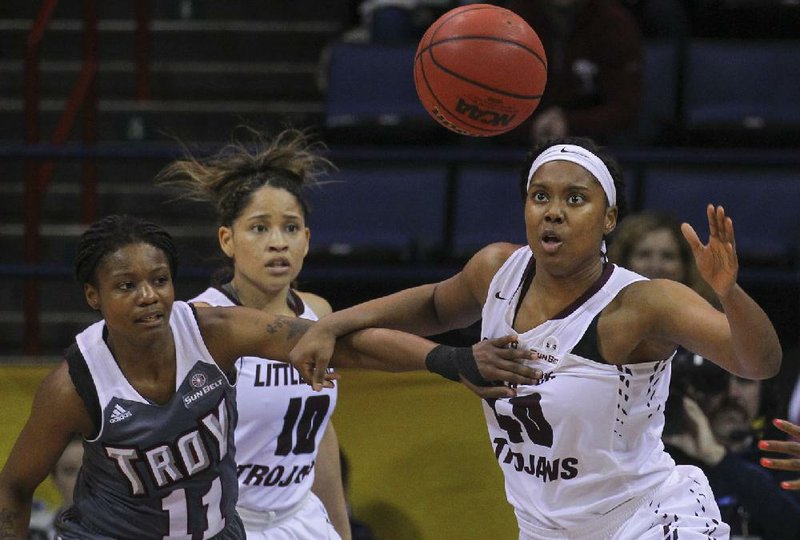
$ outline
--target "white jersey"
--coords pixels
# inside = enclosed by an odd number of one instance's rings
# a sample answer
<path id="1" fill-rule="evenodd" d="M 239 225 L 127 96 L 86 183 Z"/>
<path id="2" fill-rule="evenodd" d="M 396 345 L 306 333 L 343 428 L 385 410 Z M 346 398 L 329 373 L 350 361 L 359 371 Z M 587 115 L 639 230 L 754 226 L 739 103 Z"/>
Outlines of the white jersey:
<path id="1" fill-rule="evenodd" d="M 239 420 L 235 433 L 237 453 L 239 492 L 239 507 L 256 512 L 284 512 L 297 506 L 309 494 L 314 479 L 316 458 L 319 446 L 335 407 L 337 398 L 337 388 L 315 392 L 301 377 L 298 371 L 287 363 L 256 357 L 243 357 L 238 362 L 237 405 L 239 413 Z M 209 288 L 190 302 L 203 302 L 213 306 L 233 306 L 237 303 L 216 288 Z M 306 319 L 317 320 L 317 316 L 309 306 L 296 297 L 303 309 L 299 316 Z"/>
<path id="2" fill-rule="evenodd" d="M 647 278 L 608 263 L 599 280 L 577 301 L 555 317 L 519 335 L 519 346 L 534 350 L 539 358 L 532 363 L 545 373 L 538 385 L 518 386 L 516 398 L 483 401 L 491 444 L 505 477 L 507 498 L 514 507 L 522 533 L 537 535 L 527 524 L 546 529 L 581 529 L 624 503 L 635 504 L 665 482 L 676 465 L 664 450 L 661 438 L 670 377 L 670 359 L 635 365 L 610 365 L 601 359 L 596 346 L 596 323 L 598 315 L 625 286 Z M 524 247 L 514 252 L 493 278 L 483 310 L 482 339 L 488 339 L 516 333 L 512 327 L 517 305 L 524 292 L 523 282 L 532 258 L 530 248 Z"/>

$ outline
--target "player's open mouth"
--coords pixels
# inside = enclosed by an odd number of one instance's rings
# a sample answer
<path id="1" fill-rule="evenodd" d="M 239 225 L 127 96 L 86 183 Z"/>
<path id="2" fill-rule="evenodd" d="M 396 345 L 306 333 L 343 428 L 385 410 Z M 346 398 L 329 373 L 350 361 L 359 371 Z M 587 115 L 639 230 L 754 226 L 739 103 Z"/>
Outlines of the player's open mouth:
<path id="1" fill-rule="evenodd" d="M 265 267 L 269 270 L 274 273 L 284 273 L 289 271 L 290 267 L 290 263 L 288 259 L 284 258 L 276 258 L 268 261 Z"/>
<path id="2" fill-rule="evenodd" d="M 153 313 L 137 318 L 135 322 L 139 323 L 148 324 L 153 324 L 159 322 L 163 319 L 163 314 L 159 313 Z"/>
<path id="3" fill-rule="evenodd" d="M 541 242 L 544 249 L 546 253 L 554 253 L 563 243 L 560 237 L 554 233 L 550 232 L 545 232 L 541 237 Z"/>

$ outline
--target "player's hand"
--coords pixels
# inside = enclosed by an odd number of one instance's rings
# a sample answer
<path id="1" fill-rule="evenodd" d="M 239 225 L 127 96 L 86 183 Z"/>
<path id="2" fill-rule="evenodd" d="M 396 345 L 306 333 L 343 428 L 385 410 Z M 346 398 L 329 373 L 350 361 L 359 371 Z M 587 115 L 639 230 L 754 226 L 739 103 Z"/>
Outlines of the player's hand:
<path id="1" fill-rule="evenodd" d="M 472 346 L 473 355 L 480 375 L 484 380 L 527 385 L 534 384 L 542 378 L 542 371 L 528 366 L 525 362 L 532 359 L 532 351 L 517 348 L 518 338 L 514 335 L 508 335 L 502 337 L 484 340 Z"/>
<path id="2" fill-rule="evenodd" d="M 772 422 L 777 428 L 791 436 L 794 440 L 785 441 L 775 440 L 761 440 L 758 445 L 759 449 L 771 452 L 776 452 L 788 455 L 794 457 L 781 459 L 767 458 L 761 458 L 760 462 L 762 466 L 770 469 L 790 471 L 800 471 L 800 426 L 784 420 L 777 419 Z M 800 478 L 794 480 L 781 482 L 781 488 L 789 490 L 800 490 Z"/>
<path id="3" fill-rule="evenodd" d="M 707 417 L 698 404 L 690 398 L 683 397 L 683 407 L 691 428 L 686 432 L 664 437 L 664 441 L 678 448 L 691 457 L 699 460 L 711 466 L 718 464 L 724 457 L 726 453 L 725 447 L 716 440 Z"/>
<path id="4" fill-rule="evenodd" d="M 710 204 L 706 207 L 709 225 L 709 244 L 703 245 L 694 229 L 687 223 L 682 224 L 681 229 L 691 248 L 701 277 L 707 282 L 719 297 L 725 297 L 736 284 L 738 272 L 738 260 L 735 247 L 735 240 L 732 219 L 726 215 L 723 207 Z"/>
<path id="5" fill-rule="evenodd" d="M 328 373 L 327 369 L 336 344 L 336 336 L 318 323 L 311 326 L 298 342 L 289 354 L 289 361 L 299 372 L 305 381 L 312 386 L 313 390 L 318 391 L 324 388 L 330 388 L 334 386 L 333 382 L 339 375 Z"/>

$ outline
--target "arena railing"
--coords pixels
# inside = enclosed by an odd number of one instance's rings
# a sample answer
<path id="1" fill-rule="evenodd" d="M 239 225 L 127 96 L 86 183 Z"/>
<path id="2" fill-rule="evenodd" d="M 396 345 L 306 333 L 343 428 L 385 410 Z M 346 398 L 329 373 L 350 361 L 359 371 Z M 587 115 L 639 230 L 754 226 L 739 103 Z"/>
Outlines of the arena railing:
<path id="1" fill-rule="evenodd" d="M 643 176 L 649 166 L 687 166 L 704 168 L 723 167 L 800 167 L 800 153 L 790 149 L 629 147 L 611 149 L 624 167 L 635 174 Z M 400 146 L 332 146 L 328 156 L 337 164 L 360 162 L 445 164 L 454 171 L 473 164 L 494 164 L 506 166 L 520 162 L 525 154 L 525 148 L 483 146 L 479 145 L 434 147 Z M 88 165 L 101 160 L 124 160 L 141 159 L 166 161 L 182 155 L 183 149 L 175 143 L 65 143 L 59 139 L 46 144 L 32 140 L 27 144 L 0 144 L 0 160 L 22 160 L 39 170 L 45 165 L 60 161 L 81 161 Z M 38 259 L 37 245 L 32 245 L 29 252 L 26 242 L 25 260 L 20 263 L 0 264 L 0 278 L 16 278 L 25 280 L 25 350 L 27 354 L 35 354 L 39 325 L 39 309 L 38 288 L 42 280 L 69 276 L 72 269 L 63 265 L 41 264 Z M 306 277 L 312 280 L 323 276 L 329 279 L 360 279 L 378 273 L 387 279 L 405 279 L 412 273 L 438 279 L 448 274 L 452 265 L 451 261 L 445 264 L 433 262 L 421 269 L 418 265 L 413 268 L 389 267 L 309 268 Z M 39 216 L 38 209 L 47 177 L 40 176 L 27 179 L 37 196 L 26 198 L 26 241 L 38 241 Z M 742 271 L 743 278 L 783 286 L 795 286 L 800 283 L 800 276 L 795 269 L 750 268 Z M 194 147 L 199 155 L 214 153 L 221 148 L 221 144 L 206 143 Z M 211 273 L 207 268 L 187 268 L 181 272 L 186 276 L 202 276 Z M 95 184 L 90 184 L 92 199 L 97 196 Z M 635 196 L 632 208 L 639 209 Z"/>

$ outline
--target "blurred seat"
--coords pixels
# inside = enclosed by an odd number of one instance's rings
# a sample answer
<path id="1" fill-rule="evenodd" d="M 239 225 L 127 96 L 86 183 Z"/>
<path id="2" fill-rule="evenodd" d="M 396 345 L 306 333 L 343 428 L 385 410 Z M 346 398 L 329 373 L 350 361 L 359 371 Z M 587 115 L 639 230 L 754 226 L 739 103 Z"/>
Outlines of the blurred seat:
<path id="1" fill-rule="evenodd" d="M 795 143 L 800 132 L 800 86 L 796 75 L 800 60 L 800 41 L 779 41 L 695 40 L 689 43 L 683 97 L 685 128 L 695 142 L 745 142 L 755 144 Z"/>
<path id="2" fill-rule="evenodd" d="M 452 256 L 461 257 L 470 256 L 483 247 L 494 242 L 510 242 L 527 244 L 523 213 L 523 203 L 519 191 L 519 171 L 513 167 L 487 166 L 464 166 L 458 175 L 455 195 L 453 221 Z"/>
<path id="3" fill-rule="evenodd" d="M 677 124 L 678 112 L 677 103 L 680 44 L 677 39 L 654 40 L 645 41 L 643 54 L 644 60 L 642 96 L 641 106 L 636 128 L 636 139 L 639 144 L 657 144 L 670 141 Z"/>
<path id="4" fill-rule="evenodd" d="M 397 45 L 374 43 L 358 43 L 338 42 L 331 45 L 329 59 L 324 118 L 325 128 L 332 129 L 375 127 L 386 129 L 401 126 L 431 126 L 436 124 L 423 107 L 416 93 L 413 77 L 413 64 L 416 49 L 414 45 Z"/>
<path id="5" fill-rule="evenodd" d="M 331 175 L 330 179 L 309 194 L 312 208 L 310 218 L 312 255 L 330 255 L 353 259 L 370 260 L 375 263 L 417 260 L 442 247 L 444 240 L 447 174 L 446 166 L 369 166 L 343 165 L 339 171 Z"/>
<path id="6" fill-rule="evenodd" d="M 800 243 L 800 213 L 797 209 L 797 203 L 800 199 L 800 168 L 775 169 L 752 169 L 668 168 L 652 167 L 646 174 L 643 195 L 643 208 L 664 210 L 693 225 L 703 243 L 707 242 L 709 232 L 706 210 L 708 203 L 722 205 L 733 220 L 739 257 L 742 264 L 789 266 L 796 262 Z"/>

